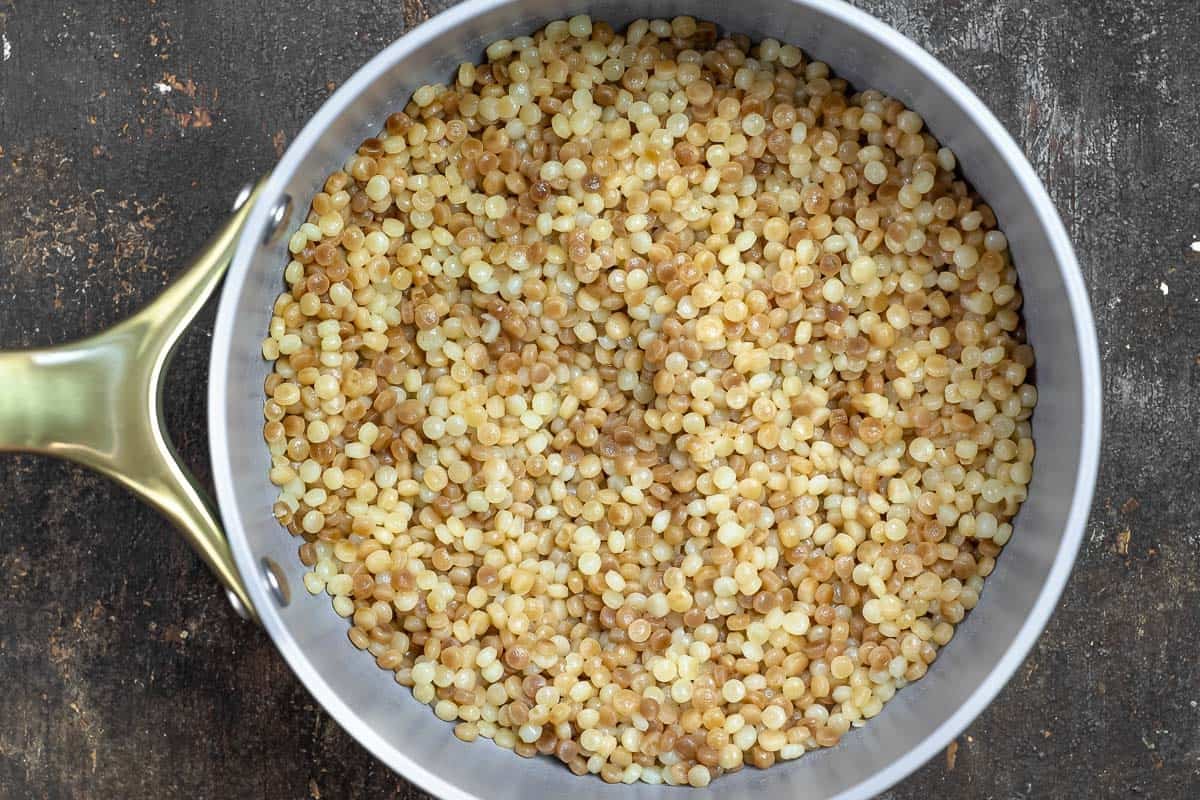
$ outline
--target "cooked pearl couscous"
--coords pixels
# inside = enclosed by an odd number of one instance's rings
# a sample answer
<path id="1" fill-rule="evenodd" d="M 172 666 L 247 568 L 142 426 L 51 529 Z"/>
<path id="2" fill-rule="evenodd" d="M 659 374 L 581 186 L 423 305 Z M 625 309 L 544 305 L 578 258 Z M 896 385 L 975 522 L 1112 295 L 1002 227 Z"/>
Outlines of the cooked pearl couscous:
<path id="1" fill-rule="evenodd" d="M 483 736 L 526 757 L 542 753 L 607 781 L 701 785 L 748 765 L 765 767 L 835 743 L 926 671 L 978 598 L 1031 481 L 1032 350 L 1024 341 L 1016 276 L 994 214 L 955 172 L 955 156 L 924 131 L 921 116 L 877 91 L 855 91 L 795 47 L 767 39 L 758 44 L 690 18 L 634 22 L 623 32 L 581 16 L 487 48 L 484 65 L 462 64 L 450 84 L 425 86 L 328 179 L 296 233 L 262 354 L 274 363 L 264 406 L 277 520 L 298 537 L 308 592 L 329 595 L 352 640 L 467 742 Z"/>

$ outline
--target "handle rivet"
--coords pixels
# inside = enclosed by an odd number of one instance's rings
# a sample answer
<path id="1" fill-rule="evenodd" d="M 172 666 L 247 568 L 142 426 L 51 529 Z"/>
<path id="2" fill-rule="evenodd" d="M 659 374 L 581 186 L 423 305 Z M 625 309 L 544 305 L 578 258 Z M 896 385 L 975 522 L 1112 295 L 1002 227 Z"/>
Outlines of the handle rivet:
<path id="1" fill-rule="evenodd" d="M 231 210 L 235 212 L 243 207 L 251 196 L 254 190 L 256 183 L 250 182 L 242 186 L 234 202 Z"/>
<path id="2" fill-rule="evenodd" d="M 236 593 L 227 588 L 225 590 L 226 598 L 235 612 L 242 620 L 251 621 L 254 617 L 243 603 Z"/>
<path id="3" fill-rule="evenodd" d="M 282 568 L 272 559 L 264 556 L 261 561 L 266 582 L 277 602 L 282 606 L 287 606 L 290 602 L 291 594 L 287 577 Z"/>
<path id="4" fill-rule="evenodd" d="M 283 231 L 292 209 L 293 203 L 291 195 L 283 195 L 275 204 L 271 206 L 269 215 L 270 225 L 264 238 L 264 243 L 269 243 L 275 240 Z"/>

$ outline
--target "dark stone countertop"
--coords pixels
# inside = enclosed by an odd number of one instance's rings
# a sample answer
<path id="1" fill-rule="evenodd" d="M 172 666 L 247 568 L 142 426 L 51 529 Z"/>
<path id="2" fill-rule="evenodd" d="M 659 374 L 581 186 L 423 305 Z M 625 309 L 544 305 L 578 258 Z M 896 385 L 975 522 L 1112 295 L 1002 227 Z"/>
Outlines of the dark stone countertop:
<path id="1" fill-rule="evenodd" d="M 859 0 L 868 9 L 927 47 L 982 96 L 1023 146 L 1063 214 L 1079 253 L 1098 323 L 1105 370 L 1106 433 L 1101 477 L 1082 553 L 1059 609 L 1037 647 L 993 705 L 958 739 L 955 754 L 936 758 L 884 797 L 894 800 L 927 798 L 1192 798 L 1200 794 L 1200 671 L 1194 644 L 1200 631 L 1200 533 L 1196 513 L 1200 404 L 1188 399 L 1200 385 L 1200 273 L 1200 174 L 1195 144 L 1200 122 L 1200 10 L 1189 0 Z M 175 1 L 0 0 L 0 346 L 13 348 L 62 343 L 111 325 L 146 303 L 178 272 L 211 231 L 242 183 L 267 170 L 332 89 L 388 42 L 448 2 L 363 0 L 298 4 L 250 0 Z M 4 457 L 0 470 L 0 798 L 425 797 L 367 754 L 314 704 L 262 632 L 234 617 L 214 579 L 164 521 L 107 480 L 70 465 L 36 457 Z M 205 482 L 209 479 L 203 392 L 213 314 L 211 305 L 187 335 L 168 378 L 166 409 L 179 448 Z"/>

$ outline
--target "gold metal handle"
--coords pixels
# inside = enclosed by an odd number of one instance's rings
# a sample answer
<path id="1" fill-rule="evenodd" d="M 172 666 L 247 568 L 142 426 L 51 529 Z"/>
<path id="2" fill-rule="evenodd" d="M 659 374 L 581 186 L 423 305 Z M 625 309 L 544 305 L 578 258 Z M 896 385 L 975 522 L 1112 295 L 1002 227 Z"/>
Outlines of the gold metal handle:
<path id="1" fill-rule="evenodd" d="M 241 230 L 262 187 L 263 183 L 243 192 L 234 213 L 177 280 L 142 311 L 103 333 L 59 347 L 0 353 L 0 451 L 29 451 L 71 460 L 101 472 L 133 491 L 171 521 L 224 584 L 237 612 L 250 620 L 256 616 L 216 514 L 166 435 L 162 409 L 161 386 L 176 342 L 222 279 L 232 257 Z"/>

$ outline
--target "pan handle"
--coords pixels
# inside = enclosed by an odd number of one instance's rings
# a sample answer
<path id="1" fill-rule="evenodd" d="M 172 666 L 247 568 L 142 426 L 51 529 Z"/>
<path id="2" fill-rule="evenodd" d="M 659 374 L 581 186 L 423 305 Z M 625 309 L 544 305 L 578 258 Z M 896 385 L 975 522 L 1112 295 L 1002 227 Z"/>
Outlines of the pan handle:
<path id="1" fill-rule="evenodd" d="M 46 454 L 74 461 L 109 476 L 136 494 L 172 522 L 222 582 L 236 611 L 245 619 L 257 618 L 218 518 L 190 471 L 183 465 L 164 428 L 161 388 L 176 342 L 220 282 L 229 264 L 242 228 L 263 184 L 243 188 L 234 212 L 180 276 L 150 304 L 130 318 L 97 335 L 58 347 L 0 353 L 0 451 L 22 451 Z"/>

